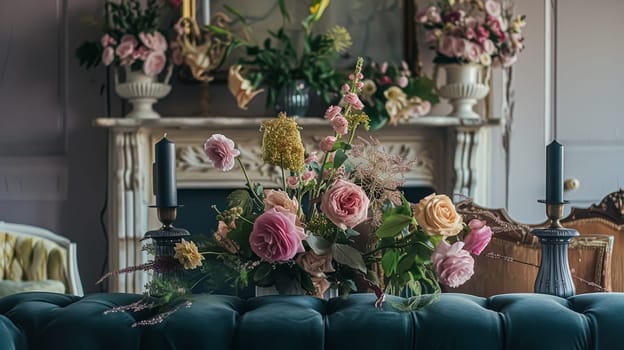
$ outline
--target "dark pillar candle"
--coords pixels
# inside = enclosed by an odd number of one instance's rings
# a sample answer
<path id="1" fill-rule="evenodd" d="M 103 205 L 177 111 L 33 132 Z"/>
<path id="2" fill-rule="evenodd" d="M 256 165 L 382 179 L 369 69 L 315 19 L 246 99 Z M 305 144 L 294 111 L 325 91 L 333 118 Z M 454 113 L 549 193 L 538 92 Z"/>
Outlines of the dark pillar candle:
<path id="1" fill-rule="evenodd" d="M 555 140 L 549 144 L 546 149 L 546 203 L 563 203 L 563 153 L 564 147 Z"/>
<path id="2" fill-rule="evenodd" d="M 165 136 L 160 141 L 155 144 L 155 153 L 154 180 L 156 193 L 156 207 L 177 207 L 176 167 L 175 166 L 175 144 L 170 142 Z"/>

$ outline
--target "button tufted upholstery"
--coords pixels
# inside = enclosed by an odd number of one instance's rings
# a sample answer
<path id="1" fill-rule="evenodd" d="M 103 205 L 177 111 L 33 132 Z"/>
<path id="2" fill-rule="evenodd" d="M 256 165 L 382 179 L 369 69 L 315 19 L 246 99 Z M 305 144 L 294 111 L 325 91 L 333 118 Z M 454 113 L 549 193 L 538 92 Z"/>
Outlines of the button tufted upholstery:
<path id="1" fill-rule="evenodd" d="M 620 349 L 624 347 L 621 329 L 624 325 L 624 293 L 597 293 L 580 295 L 566 299 L 540 294 L 509 294 L 485 298 L 461 294 L 442 294 L 439 301 L 415 312 L 395 312 L 389 304 L 403 299 L 388 296 L 384 311 L 373 308 L 374 296 L 369 294 L 352 295 L 347 299 L 338 298 L 326 301 L 304 296 L 270 296 L 243 300 L 236 297 L 215 295 L 197 295 L 190 308 L 180 310 L 155 326 L 131 328 L 136 319 L 144 319 L 155 313 L 149 310 L 136 313 L 102 313 L 112 307 L 136 302 L 141 296 L 128 294 L 96 294 L 84 297 L 35 292 L 13 295 L 0 299 L 0 349 L 62 350 L 85 349 L 151 349 L 272 349 L 416 349 L 543 350 Z"/>

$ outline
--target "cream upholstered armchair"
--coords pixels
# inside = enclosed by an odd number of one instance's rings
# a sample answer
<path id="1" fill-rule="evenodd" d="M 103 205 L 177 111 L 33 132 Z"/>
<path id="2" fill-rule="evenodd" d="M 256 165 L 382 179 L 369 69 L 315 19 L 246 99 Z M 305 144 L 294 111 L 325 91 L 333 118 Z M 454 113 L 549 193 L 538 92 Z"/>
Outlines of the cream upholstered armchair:
<path id="1" fill-rule="evenodd" d="M 27 291 L 46 291 L 79 295 L 83 295 L 83 290 L 78 270 L 76 250 L 76 244 L 63 237 L 43 228 L 25 225 L 0 222 L 0 297 L 11 294 Z"/>

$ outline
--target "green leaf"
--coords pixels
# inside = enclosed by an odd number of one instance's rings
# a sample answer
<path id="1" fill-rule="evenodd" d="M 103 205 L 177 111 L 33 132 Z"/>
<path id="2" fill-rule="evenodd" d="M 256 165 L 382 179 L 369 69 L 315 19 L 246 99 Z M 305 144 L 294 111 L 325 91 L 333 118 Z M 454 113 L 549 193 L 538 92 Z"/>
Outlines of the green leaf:
<path id="1" fill-rule="evenodd" d="M 226 4 L 223 5 L 223 6 L 226 10 L 232 14 L 244 24 L 246 25 L 248 24 L 247 21 L 243 15 L 236 9 Z"/>
<path id="2" fill-rule="evenodd" d="M 411 269 L 415 261 L 416 256 L 418 252 L 412 251 L 407 254 L 401 257 L 399 260 L 397 267 L 397 271 L 400 275 Z"/>
<path id="3" fill-rule="evenodd" d="M 325 255 L 333 251 L 333 243 L 321 237 L 316 235 L 310 234 L 306 239 L 306 241 L 315 254 L 320 255 Z"/>
<path id="4" fill-rule="evenodd" d="M 380 226 L 375 233 L 379 238 L 388 237 L 392 237 L 397 235 L 401 233 L 403 229 L 407 228 L 412 221 L 412 217 L 407 215 L 401 214 L 394 214 L 385 218 Z"/>
<path id="5" fill-rule="evenodd" d="M 340 149 L 341 150 L 336 151 L 334 157 L 334 162 L 333 160 L 334 165 L 334 169 L 338 169 L 348 158 L 348 157 L 344 150 Z"/>
<path id="6" fill-rule="evenodd" d="M 398 264 L 399 253 L 394 249 L 388 249 L 384 254 L 381 261 L 384 272 L 387 276 L 391 276 L 396 272 L 397 262 Z"/>
<path id="7" fill-rule="evenodd" d="M 248 190 L 238 189 L 229 194 L 226 199 L 229 208 L 240 207 L 243 209 L 243 215 L 251 213 L 253 206 L 253 199 L 251 195 Z"/>
<path id="8" fill-rule="evenodd" d="M 343 264 L 366 273 L 366 266 L 361 254 L 358 250 L 348 245 L 344 244 L 335 243 L 332 248 L 333 257 L 338 263 Z"/>
<path id="9" fill-rule="evenodd" d="M 332 151 L 343 150 L 350 150 L 352 149 L 352 145 L 346 142 L 342 141 L 336 141 L 333 146 Z"/>
<path id="10" fill-rule="evenodd" d="M 254 270 L 254 274 L 253 275 L 254 282 L 261 282 L 266 280 L 272 272 L 273 268 L 271 264 L 264 262 L 263 262 Z"/>

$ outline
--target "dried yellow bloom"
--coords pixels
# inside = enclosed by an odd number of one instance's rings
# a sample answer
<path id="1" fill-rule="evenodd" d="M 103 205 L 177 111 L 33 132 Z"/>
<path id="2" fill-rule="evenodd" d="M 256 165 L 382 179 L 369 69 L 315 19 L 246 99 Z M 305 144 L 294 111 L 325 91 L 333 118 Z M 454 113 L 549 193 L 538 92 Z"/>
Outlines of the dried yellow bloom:
<path id="1" fill-rule="evenodd" d="M 263 131 L 262 150 L 263 161 L 269 164 L 280 166 L 284 169 L 290 170 L 296 172 L 302 172 L 304 165 L 304 149 L 298 125 L 294 118 L 289 118 L 283 113 L 279 113 L 278 118 L 263 122 L 261 129 Z"/>
<path id="2" fill-rule="evenodd" d="M 199 266 L 203 266 L 201 261 L 205 259 L 199 252 L 197 247 L 194 242 L 190 242 L 183 239 L 182 238 L 181 242 L 175 244 L 175 253 L 174 258 L 178 260 L 184 267 L 184 269 L 194 269 Z"/>
<path id="3" fill-rule="evenodd" d="M 329 29 L 326 35 L 330 39 L 331 39 L 333 43 L 333 47 L 336 52 L 341 53 L 345 52 L 352 44 L 352 39 L 350 34 L 347 29 L 341 26 L 337 25 Z"/>

